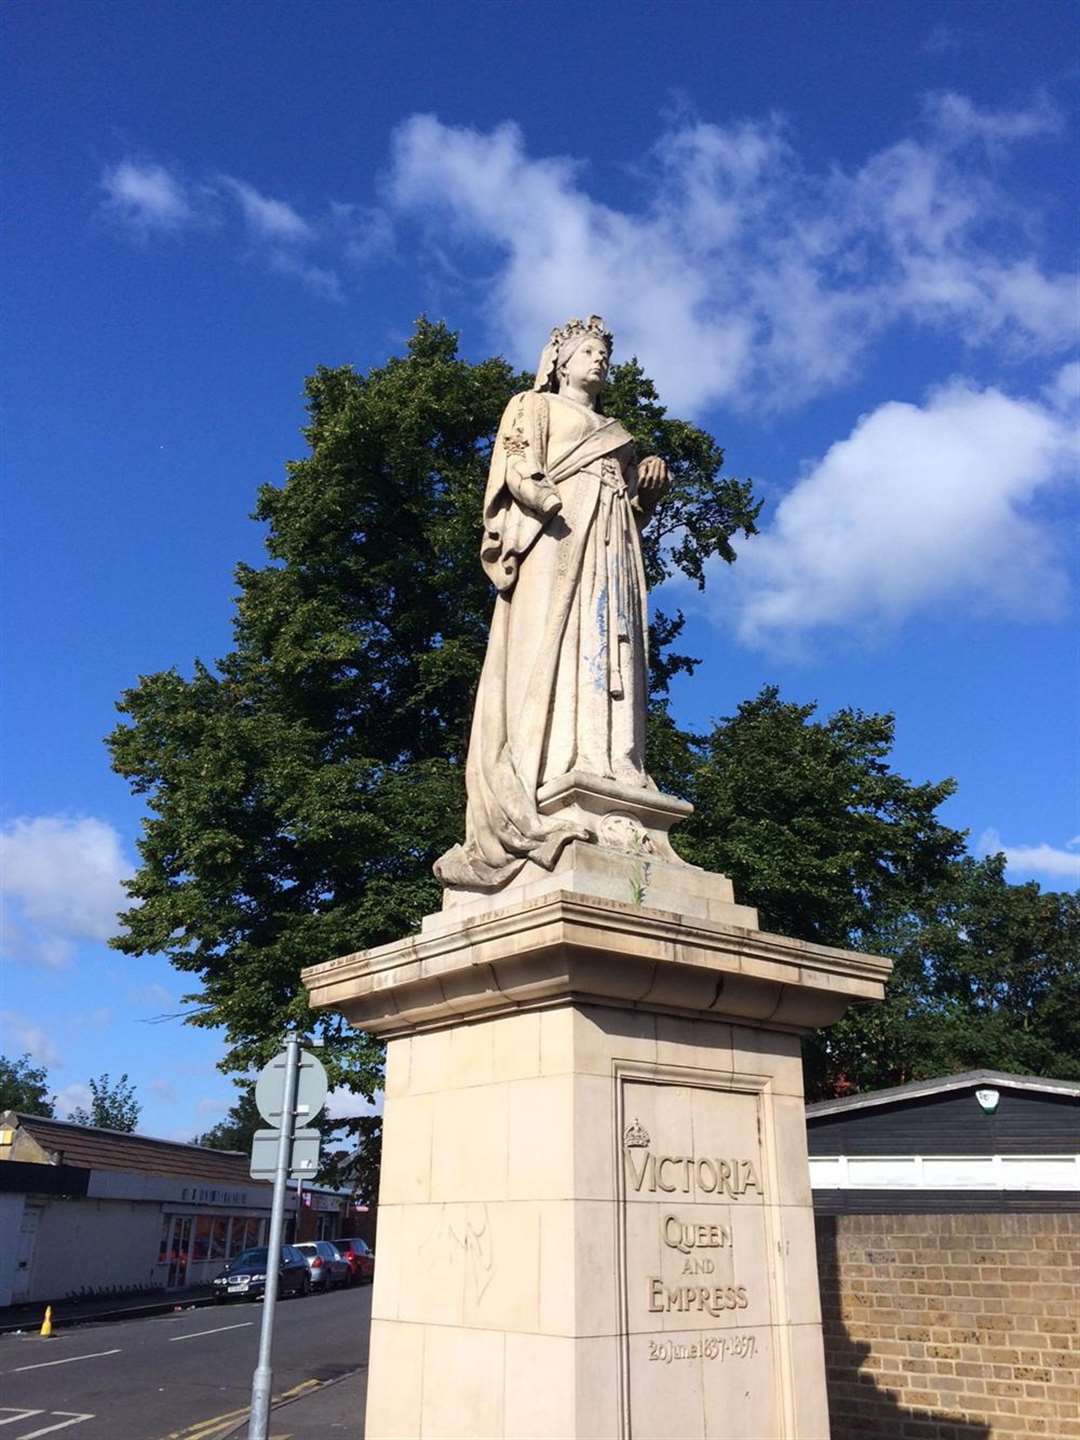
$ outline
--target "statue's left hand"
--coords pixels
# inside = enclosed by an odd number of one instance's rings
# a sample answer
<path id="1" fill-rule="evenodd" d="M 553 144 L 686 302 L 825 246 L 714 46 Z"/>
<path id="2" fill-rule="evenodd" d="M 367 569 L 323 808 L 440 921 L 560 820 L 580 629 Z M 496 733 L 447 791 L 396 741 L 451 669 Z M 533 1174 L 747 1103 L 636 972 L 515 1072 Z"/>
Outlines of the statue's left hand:
<path id="1" fill-rule="evenodd" d="M 659 501 L 670 486 L 670 475 L 665 460 L 655 455 L 640 460 L 638 467 L 637 486 L 639 495 L 651 506 Z"/>

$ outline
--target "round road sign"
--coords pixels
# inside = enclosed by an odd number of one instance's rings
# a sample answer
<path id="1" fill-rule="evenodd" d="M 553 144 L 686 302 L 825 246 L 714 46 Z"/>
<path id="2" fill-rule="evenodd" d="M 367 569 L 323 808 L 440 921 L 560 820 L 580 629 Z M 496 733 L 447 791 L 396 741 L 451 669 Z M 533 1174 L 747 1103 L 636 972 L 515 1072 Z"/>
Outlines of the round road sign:
<path id="1" fill-rule="evenodd" d="M 299 1059 L 296 1108 L 297 1124 L 301 1127 L 309 1123 L 323 1108 L 328 1088 L 326 1071 L 319 1059 L 308 1051 L 301 1051 Z M 255 1087 L 256 1104 L 263 1119 L 271 1126 L 281 1128 L 286 1057 L 284 1050 L 265 1065 L 259 1075 Z"/>

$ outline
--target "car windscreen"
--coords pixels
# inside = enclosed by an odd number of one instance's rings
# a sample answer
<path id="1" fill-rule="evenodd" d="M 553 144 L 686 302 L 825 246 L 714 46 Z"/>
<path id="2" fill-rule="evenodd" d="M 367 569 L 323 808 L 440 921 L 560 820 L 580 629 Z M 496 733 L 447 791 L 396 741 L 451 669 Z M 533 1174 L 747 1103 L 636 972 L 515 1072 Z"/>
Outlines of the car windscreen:
<path id="1" fill-rule="evenodd" d="M 293 1247 L 304 1255 L 314 1255 L 318 1254 L 317 1246 L 313 1243 L 303 1243 Z"/>
<path id="2" fill-rule="evenodd" d="M 259 1265 L 265 1268 L 268 1255 L 267 1247 L 250 1249 L 242 1252 L 232 1263 L 232 1268 L 236 1268 Z"/>

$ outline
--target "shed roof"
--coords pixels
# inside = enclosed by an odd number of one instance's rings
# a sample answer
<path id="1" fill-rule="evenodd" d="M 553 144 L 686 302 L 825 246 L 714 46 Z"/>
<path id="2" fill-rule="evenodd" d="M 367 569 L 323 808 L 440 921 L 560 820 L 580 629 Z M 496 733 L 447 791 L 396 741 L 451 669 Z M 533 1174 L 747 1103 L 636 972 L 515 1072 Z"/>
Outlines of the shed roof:
<path id="1" fill-rule="evenodd" d="M 249 1155 L 241 1152 L 223 1151 L 188 1143 L 167 1140 L 19 1113 L 17 1117 L 19 1128 L 33 1139 L 49 1156 L 51 1163 L 93 1169 L 173 1175 L 219 1182 L 241 1183 L 247 1187 L 263 1183 L 251 1180 Z"/>
<path id="2" fill-rule="evenodd" d="M 1080 1100 L 1080 1083 L 1034 1076 L 1020 1076 L 994 1070 L 980 1069 L 947 1076 L 915 1081 L 904 1085 L 866 1092 L 839 1099 L 814 1103 L 806 1107 L 807 1121 L 811 1122 L 816 1118 L 877 1106 L 924 1098 L 946 1092 L 975 1087 L 1010 1088 Z"/>

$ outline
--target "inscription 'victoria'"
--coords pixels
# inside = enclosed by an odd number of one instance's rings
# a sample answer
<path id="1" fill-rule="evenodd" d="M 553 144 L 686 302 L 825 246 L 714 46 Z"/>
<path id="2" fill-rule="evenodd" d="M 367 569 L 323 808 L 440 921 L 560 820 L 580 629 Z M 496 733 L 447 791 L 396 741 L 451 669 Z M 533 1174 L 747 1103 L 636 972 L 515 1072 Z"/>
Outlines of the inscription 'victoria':
<path id="1" fill-rule="evenodd" d="M 763 1196 L 762 1184 L 753 1162 L 742 1158 L 725 1159 L 687 1155 L 654 1155 L 650 1148 L 651 1141 L 649 1136 L 636 1118 L 624 1131 L 624 1152 L 629 1179 L 636 1193 L 641 1191 L 690 1194 L 699 1191 L 709 1194 L 724 1194 L 737 1201 L 753 1190 L 759 1200 Z"/>

